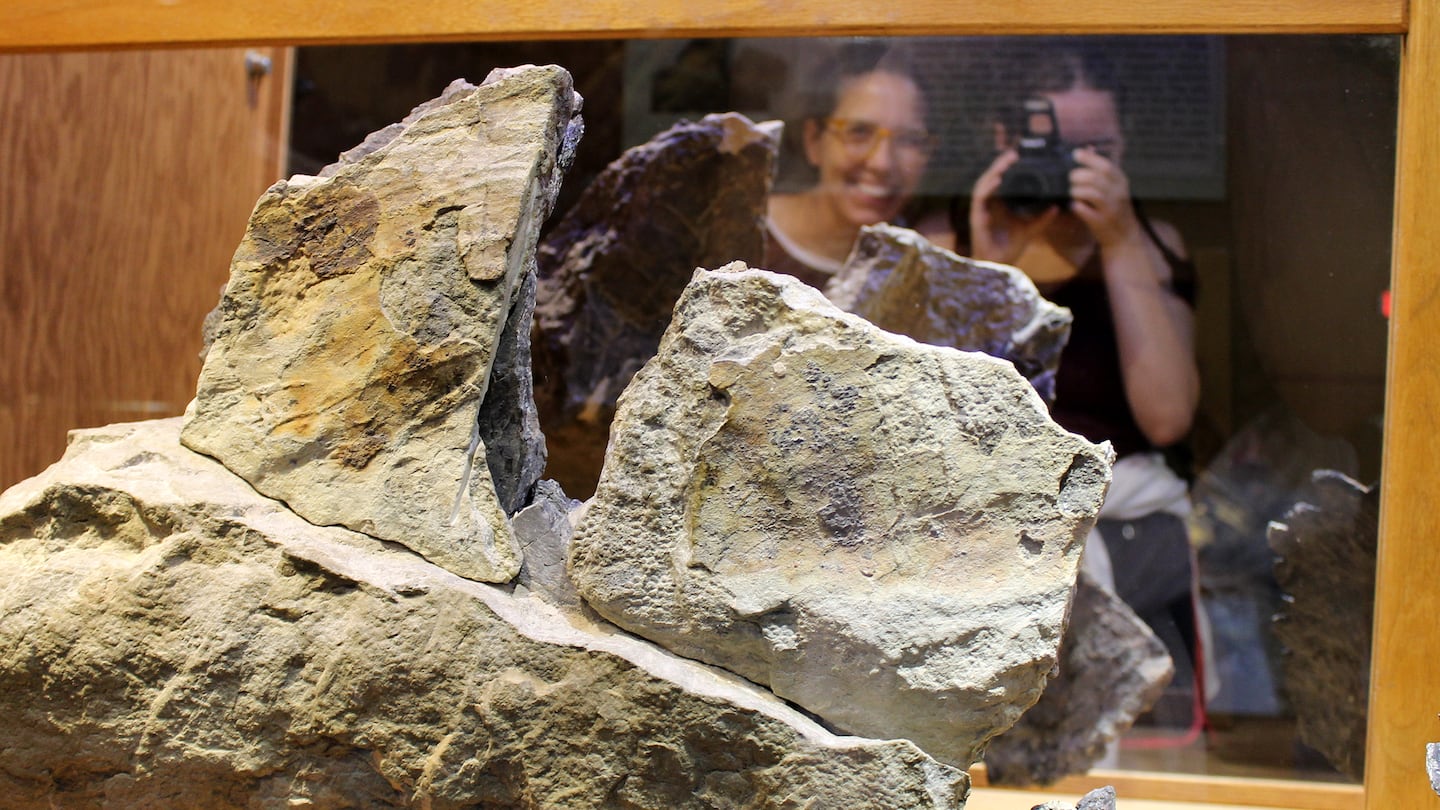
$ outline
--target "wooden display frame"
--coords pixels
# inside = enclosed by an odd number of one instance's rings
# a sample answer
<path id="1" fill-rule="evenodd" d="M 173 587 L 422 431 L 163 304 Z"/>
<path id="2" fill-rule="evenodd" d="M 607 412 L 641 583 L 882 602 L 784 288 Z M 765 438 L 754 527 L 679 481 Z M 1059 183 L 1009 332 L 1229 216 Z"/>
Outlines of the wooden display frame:
<path id="1" fill-rule="evenodd" d="M 412 5 L 372 0 L 281 0 L 260 4 L 238 4 L 228 0 L 10 0 L 0 5 L 0 52 L 79 49 L 442 40 L 883 34 L 963 35 L 1065 33 L 1404 33 L 1392 273 L 1393 308 L 1387 377 L 1381 524 L 1366 775 L 1363 788 L 1345 788 L 1326 801 L 1350 807 L 1362 793 L 1366 810 L 1440 807 L 1425 775 L 1425 744 L 1440 739 L 1440 623 L 1440 510 L 1428 501 L 1440 487 L 1440 391 L 1440 366 L 1430 356 L 1429 342 L 1440 340 L 1440 242 L 1433 212 L 1440 211 L 1440 8 L 1440 0 L 1169 0 L 1101 0 L 1082 4 L 1067 0 L 917 0 L 905 4 L 874 0 L 715 0 L 702 8 L 669 0 L 580 3 L 539 0 L 525 4 L 448 0 Z M 1151 798 L 1281 806 L 1284 785 L 1247 788 L 1244 781 L 1151 777 L 1161 787 Z"/>

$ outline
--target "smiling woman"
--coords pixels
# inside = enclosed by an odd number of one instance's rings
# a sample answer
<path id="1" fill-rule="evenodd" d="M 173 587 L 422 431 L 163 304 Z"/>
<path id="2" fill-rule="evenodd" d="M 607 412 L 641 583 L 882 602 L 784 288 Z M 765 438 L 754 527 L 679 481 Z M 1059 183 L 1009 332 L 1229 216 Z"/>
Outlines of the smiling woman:
<path id="1" fill-rule="evenodd" d="M 765 267 L 794 276 L 820 287 L 844 262 L 862 226 L 896 220 L 918 187 L 936 142 L 927 121 L 927 96 L 900 52 L 881 44 L 863 43 L 843 49 L 817 72 L 822 91 L 813 94 L 802 124 L 804 158 L 818 175 L 813 186 L 798 192 L 772 195 L 768 205 Z"/>

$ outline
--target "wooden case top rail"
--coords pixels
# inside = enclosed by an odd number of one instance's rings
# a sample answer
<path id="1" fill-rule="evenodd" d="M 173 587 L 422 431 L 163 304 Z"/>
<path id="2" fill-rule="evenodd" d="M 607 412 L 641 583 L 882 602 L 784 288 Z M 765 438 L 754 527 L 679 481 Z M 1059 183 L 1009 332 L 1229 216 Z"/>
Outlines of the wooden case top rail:
<path id="1" fill-rule="evenodd" d="M 700 4 L 678 0 L 593 0 L 532 0 L 522 3 L 493 0 L 430 0 L 412 5 L 388 0 L 271 0 L 261 3 L 238 3 L 231 0 L 8 0 L 0 5 L 0 52 L 63 49 L 249 44 L 330 44 L 408 41 L 828 35 L 954 35 L 1076 33 L 1395 33 L 1406 30 L 1407 0 L 1089 0 L 907 0 L 715 0 Z"/>

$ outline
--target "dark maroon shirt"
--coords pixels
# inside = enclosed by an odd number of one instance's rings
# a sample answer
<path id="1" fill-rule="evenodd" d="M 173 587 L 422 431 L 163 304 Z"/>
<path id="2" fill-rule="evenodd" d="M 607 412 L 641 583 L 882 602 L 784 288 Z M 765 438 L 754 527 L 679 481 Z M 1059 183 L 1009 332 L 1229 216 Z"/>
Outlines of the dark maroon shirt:
<path id="1" fill-rule="evenodd" d="M 1056 379 L 1056 395 L 1051 414 L 1060 425 L 1093 441 L 1111 440 L 1118 458 L 1132 453 L 1155 449 L 1139 428 L 1125 394 L 1115 327 L 1099 255 L 1097 252 L 1073 279 L 1054 285 L 1041 286 L 1042 294 L 1056 304 L 1069 308 L 1074 318 L 1068 343 L 1063 351 Z M 1172 271 L 1171 290 L 1193 308 L 1195 291 L 1193 264 L 1175 257 L 1166 257 Z"/>

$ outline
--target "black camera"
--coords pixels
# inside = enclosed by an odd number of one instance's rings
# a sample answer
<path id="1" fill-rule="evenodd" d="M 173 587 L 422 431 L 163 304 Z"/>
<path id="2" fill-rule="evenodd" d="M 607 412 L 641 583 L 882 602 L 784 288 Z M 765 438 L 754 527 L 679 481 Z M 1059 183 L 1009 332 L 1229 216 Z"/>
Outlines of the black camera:
<path id="1" fill-rule="evenodd" d="M 1017 144 L 1018 160 L 1005 171 L 995 196 L 1016 216 L 1027 219 L 1036 218 L 1052 206 L 1067 208 L 1070 202 L 1069 172 L 1079 165 L 1073 158 L 1074 147 L 1061 139 L 1053 106 L 1049 99 L 1038 97 L 1025 100 L 1022 109 L 1021 134 Z"/>

